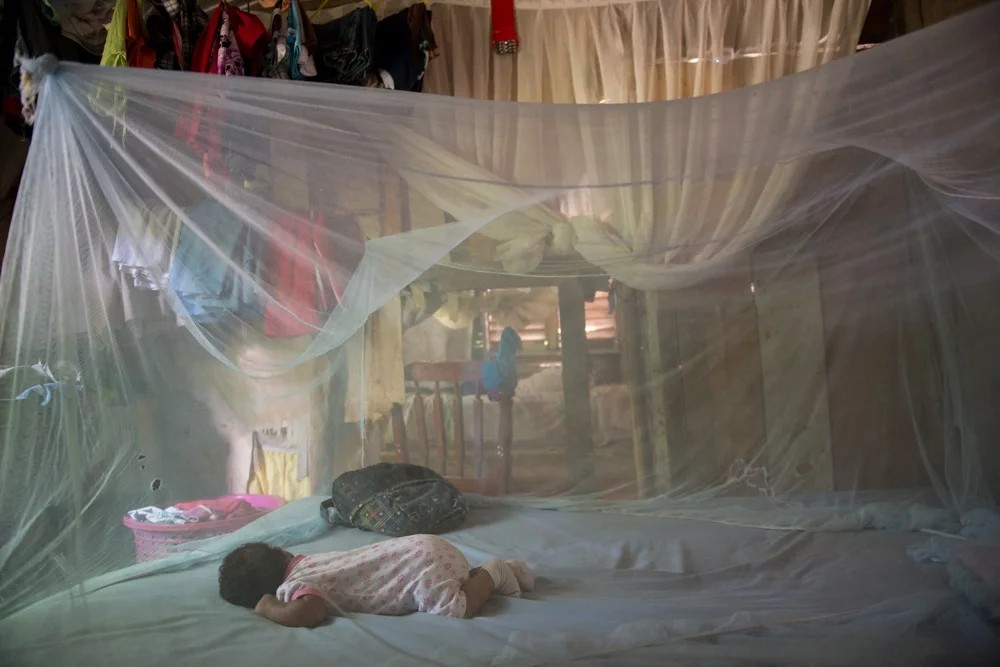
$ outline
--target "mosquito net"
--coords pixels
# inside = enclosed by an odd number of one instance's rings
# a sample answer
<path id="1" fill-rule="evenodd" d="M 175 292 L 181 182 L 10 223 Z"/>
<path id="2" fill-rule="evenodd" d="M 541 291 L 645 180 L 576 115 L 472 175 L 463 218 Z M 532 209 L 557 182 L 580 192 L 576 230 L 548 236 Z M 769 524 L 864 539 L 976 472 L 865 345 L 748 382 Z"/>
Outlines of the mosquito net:
<path id="1" fill-rule="evenodd" d="M 738 531 L 762 528 L 785 534 L 873 529 L 957 531 L 970 512 L 991 508 L 999 489 L 1000 295 L 1000 7 L 996 5 L 810 71 L 723 94 L 663 103 L 594 106 L 499 103 L 278 81 L 57 64 L 47 58 L 26 64 L 29 82 L 39 93 L 35 130 L 18 198 L 0 285 L 0 618 L 36 610 L 35 624 L 48 623 L 43 598 L 216 561 L 243 533 L 194 542 L 177 537 L 156 558 L 138 548 L 138 524 L 182 503 L 242 494 L 252 502 L 309 501 L 309 512 L 279 521 L 283 508 L 258 521 L 274 544 L 299 545 L 326 533 L 313 511 L 337 474 L 374 463 L 407 459 L 453 476 L 482 480 L 473 507 L 535 507 L 571 514 L 693 520 L 736 536 L 729 549 L 755 562 Z"/>

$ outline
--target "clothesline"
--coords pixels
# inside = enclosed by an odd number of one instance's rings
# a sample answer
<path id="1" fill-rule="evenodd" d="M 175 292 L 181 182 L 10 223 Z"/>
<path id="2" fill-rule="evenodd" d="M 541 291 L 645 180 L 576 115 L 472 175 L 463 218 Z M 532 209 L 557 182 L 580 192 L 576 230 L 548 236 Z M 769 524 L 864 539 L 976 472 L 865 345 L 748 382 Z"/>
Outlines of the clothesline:
<path id="1" fill-rule="evenodd" d="M 221 0 L 209 16 L 191 0 L 149 0 L 144 8 L 140 0 L 118 0 L 101 61 L 103 65 L 177 70 L 233 76 L 259 76 L 412 91 L 420 91 L 426 66 L 437 50 L 429 11 L 421 1 L 379 21 L 374 2 L 367 2 L 343 16 L 321 24 L 313 24 L 299 0 L 292 0 L 285 5 L 275 4 L 268 27 L 254 14 Z"/>
<path id="2" fill-rule="evenodd" d="M 321 11 L 322 11 L 330 5 L 331 0 L 322 0 L 318 7 L 313 10 L 310 16 L 310 20 L 315 21 Z M 369 7 L 378 14 L 381 3 L 382 4 L 381 0 L 374 2 L 371 0 L 363 0 L 363 3 Z M 350 0 L 346 1 L 340 0 L 333 0 L 335 6 L 354 4 L 358 0 Z"/>
<path id="3" fill-rule="evenodd" d="M 213 232 L 210 244 L 168 211 L 141 211 L 119 229 L 111 259 L 114 267 L 127 281 L 125 288 L 142 292 L 162 292 L 170 301 L 181 325 L 190 320 L 204 324 L 235 315 L 246 321 L 262 318 L 264 334 L 271 338 L 291 338 L 315 332 L 322 325 L 322 317 L 332 311 L 342 298 L 344 287 L 343 268 L 351 266 L 351 255 L 338 247 L 326 229 L 323 216 L 317 212 L 267 221 L 266 234 L 251 230 L 230 211 L 216 202 L 206 201 L 186 209 L 183 215 Z M 219 262 L 216 254 L 222 252 L 231 262 Z M 263 282 L 271 286 L 269 292 L 261 289 Z M 337 238 L 346 239 L 346 233 L 338 233 Z"/>

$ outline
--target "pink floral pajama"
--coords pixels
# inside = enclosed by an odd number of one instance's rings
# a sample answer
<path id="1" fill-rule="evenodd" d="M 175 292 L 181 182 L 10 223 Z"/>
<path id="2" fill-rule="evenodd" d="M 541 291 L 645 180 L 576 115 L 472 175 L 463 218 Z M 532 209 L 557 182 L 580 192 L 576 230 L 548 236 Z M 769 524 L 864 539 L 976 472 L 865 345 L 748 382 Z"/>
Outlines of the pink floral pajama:
<path id="1" fill-rule="evenodd" d="M 417 611 L 463 619 L 466 609 L 466 599 L 461 587 L 469 576 L 469 563 L 459 550 L 442 538 L 431 535 L 418 535 L 388 540 L 349 551 L 294 558 L 276 595 L 281 600 L 287 602 L 309 595 L 322 597 L 333 613 L 344 612 L 401 615 Z"/>

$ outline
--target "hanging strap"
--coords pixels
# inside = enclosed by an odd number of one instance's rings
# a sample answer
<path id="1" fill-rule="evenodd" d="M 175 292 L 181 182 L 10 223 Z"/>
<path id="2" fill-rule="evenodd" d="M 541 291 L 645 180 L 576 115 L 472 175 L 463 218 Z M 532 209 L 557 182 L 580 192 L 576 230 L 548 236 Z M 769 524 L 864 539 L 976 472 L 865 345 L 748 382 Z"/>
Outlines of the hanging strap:
<path id="1" fill-rule="evenodd" d="M 516 54 L 519 50 L 519 38 L 517 32 L 514 0 L 491 0 L 492 44 L 494 51 L 500 55 L 509 55 Z"/>
<path id="2" fill-rule="evenodd" d="M 322 502 L 320 506 L 320 513 L 324 521 L 334 526 L 345 526 L 336 508 L 333 497 Z"/>

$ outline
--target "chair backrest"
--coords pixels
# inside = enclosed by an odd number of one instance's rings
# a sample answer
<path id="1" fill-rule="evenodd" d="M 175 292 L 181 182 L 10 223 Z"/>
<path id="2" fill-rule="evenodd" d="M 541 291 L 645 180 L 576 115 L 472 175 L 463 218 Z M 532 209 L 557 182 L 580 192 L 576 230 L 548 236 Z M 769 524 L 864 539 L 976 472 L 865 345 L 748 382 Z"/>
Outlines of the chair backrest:
<path id="1" fill-rule="evenodd" d="M 487 495 L 504 495 L 510 489 L 513 406 L 513 395 L 501 395 L 499 402 L 499 419 L 496 454 L 498 459 L 492 473 L 487 476 L 484 449 L 483 397 L 485 393 L 480 380 L 481 362 L 437 362 L 410 364 L 406 370 L 407 380 L 413 383 L 415 390 L 413 409 L 418 447 L 413 448 L 407 435 L 402 406 L 395 404 L 392 409 L 391 424 L 397 461 L 417 463 L 435 469 L 462 491 Z M 463 385 L 475 385 L 472 409 L 473 463 L 471 469 L 472 475 L 467 475 Z M 433 388 L 432 399 L 433 440 L 436 456 L 432 456 L 432 444 L 428 431 L 426 405 L 423 394 L 424 388 Z M 443 384 L 452 401 L 451 435 L 446 433 L 445 397 L 441 390 Z"/>

